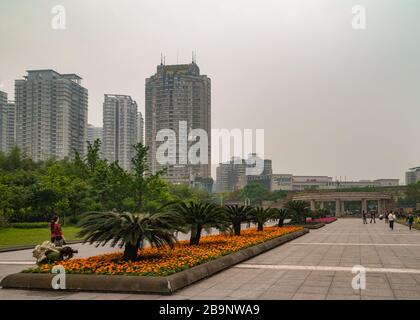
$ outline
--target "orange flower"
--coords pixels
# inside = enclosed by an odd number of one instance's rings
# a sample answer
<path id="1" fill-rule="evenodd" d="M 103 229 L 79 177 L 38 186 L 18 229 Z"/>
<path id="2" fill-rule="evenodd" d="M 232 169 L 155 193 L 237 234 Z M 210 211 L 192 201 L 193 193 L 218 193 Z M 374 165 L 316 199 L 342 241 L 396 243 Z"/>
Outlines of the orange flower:
<path id="1" fill-rule="evenodd" d="M 123 261 L 121 252 L 107 254 L 86 258 L 82 258 L 58 262 L 70 273 L 90 274 L 133 275 L 141 275 L 164 276 L 174 273 L 240 250 L 301 229 L 301 227 L 266 227 L 263 232 L 258 232 L 254 229 L 249 229 L 241 232 L 241 236 L 237 236 L 224 234 L 212 235 L 203 237 L 199 245 L 190 246 L 187 241 L 181 241 L 173 248 L 166 247 L 158 249 L 150 247 L 139 250 L 139 257 L 138 261 L 132 262 Z M 33 270 L 39 272 L 49 273 L 55 264 L 47 264 Z"/>

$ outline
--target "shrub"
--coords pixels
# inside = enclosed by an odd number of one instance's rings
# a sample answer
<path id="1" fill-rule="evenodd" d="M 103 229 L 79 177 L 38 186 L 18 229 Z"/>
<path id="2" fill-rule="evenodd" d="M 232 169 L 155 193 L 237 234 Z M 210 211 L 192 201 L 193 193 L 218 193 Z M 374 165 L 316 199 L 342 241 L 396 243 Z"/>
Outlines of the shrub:
<path id="1" fill-rule="evenodd" d="M 10 226 L 17 229 L 32 229 L 45 228 L 49 228 L 49 223 L 47 222 L 18 222 L 16 223 L 11 223 Z"/>

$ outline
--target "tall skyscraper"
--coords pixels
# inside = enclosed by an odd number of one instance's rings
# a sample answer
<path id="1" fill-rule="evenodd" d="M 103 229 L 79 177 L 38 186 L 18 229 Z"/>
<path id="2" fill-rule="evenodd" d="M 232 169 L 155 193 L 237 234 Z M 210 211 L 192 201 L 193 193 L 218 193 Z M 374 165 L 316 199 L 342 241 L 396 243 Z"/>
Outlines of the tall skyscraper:
<path id="1" fill-rule="evenodd" d="M 131 161 L 134 155 L 134 150 L 133 146 L 137 143 L 137 103 L 129 95 L 121 95 L 105 94 L 105 97 L 103 105 L 103 138 L 102 151 L 103 155 L 108 161 L 113 162 L 117 161 L 121 167 L 127 170 L 131 170 Z"/>
<path id="2" fill-rule="evenodd" d="M 87 141 L 93 144 L 95 140 L 99 139 L 102 143 L 103 137 L 103 128 L 101 127 L 97 127 L 90 124 L 88 124 L 87 131 Z"/>
<path id="3" fill-rule="evenodd" d="M 14 102 L 8 101 L 7 98 L 7 93 L 0 91 L 0 152 L 8 153 L 12 149 L 15 144 L 15 117 L 16 115 Z"/>
<path id="4" fill-rule="evenodd" d="M 137 117 L 137 142 L 144 144 L 144 120 L 143 116 L 141 112 L 138 112 Z"/>
<path id="5" fill-rule="evenodd" d="M 17 146 L 35 161 L 46 160 L 52 157 L 60 159 L 74 156 L 74 149 L 81 154 L 85 153 L 88 99 L 88 90 L 81 86 L 81 78 L 75 74 L 60 74 L 53 70 L 29 70 L 23 80 L 15 80 L 16 122 L 16 138 Z"/>
<path id="6" fill-rule="evenodd" d="M 195 178 L 207 178 L 211 176 L 211 153 L 211 80 L 205 75 L 201 75 L 198 65 L 194 61 L 190 64 L 174 65 L 167 65 L 161 64 L 157 66 L 157 73 L 146 79 L 145 94 L 146 98 L 145 115 L 145 128 L 146 144 L 149 148 L 148 160 L 151 171 L 155 172 L 166 167 L 167 171 L 163 178 L 174 183 L 186 183 L 191 184 Z M 180 160 L 185 158 L 189 149 L 196 141 L 188 141 L 186 150 L 184 144 L 180 144 L 180 122 L 186 123 L 188 133 L 192 129 L 202 129 L 208 134 L 208 148 L 207 163 L 195 164 Z M 165 142 L 155 140 L 161 129 L 171 129 L 176 133 L 177 139 L 173 142 L 176 146 L 176 164 L 164 164 L 157 162 L 156 153 L 160 145 Z"/>

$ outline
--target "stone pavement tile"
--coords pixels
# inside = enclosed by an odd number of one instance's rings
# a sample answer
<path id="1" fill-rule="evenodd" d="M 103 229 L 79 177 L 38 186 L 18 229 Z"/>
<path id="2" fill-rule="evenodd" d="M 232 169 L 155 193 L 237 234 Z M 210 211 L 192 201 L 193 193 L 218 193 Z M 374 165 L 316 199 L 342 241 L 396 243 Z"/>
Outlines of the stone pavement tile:
<path id="1" fill-rule="evenodd" d="M 273 284 L 273 286 L 291 286 L 289 287 L 299 286 L 303 284 L 305 280 L 306 279 L 289 279 L 286 275 L 285 277 L 280 279 Z"/>
<path id="2" fill-rule="evenodd" d="M 329 288 L 328 293 L 330 295 L 351 295 L 351 296 L 355 295 L 360 296 L 360 290 L 356 290 L 354 289 L 350 286 L 346 287 L 333 287 Z"/>
<path id="3" fill-rule="evenodd" d="M 296 293 L 292 298 L 292 300 L 325 300 L 326 296 L 326 294 L 300 294 Z"/>
<path id="4" fill-rule="evenodd" d="M 275 300 L 289 300 L 293 297 L 294 293 L 295 292 L 284 292 L 268 290 L 264 292 L 258 297 L 258 299 Z"/>
<path id="5" fill-rule="evenodd" d="M 235 290 L 228 295 L 229 298 L 240 299 L 256 299 L 265 291 L 261 290 Z"/>
<path id="6" fill-rule="evenodd" d="M 361 293 L 362 297 L 366 296 L 385 297 L 389 297 L 393 298 L 394 297 L 394 293 L 393 290 L 389 289 L 378 289 L 374 288 L 372 289 L 368 287 L 365 289 L 361 290 Z"/>
<path id="7" fill-rule="evenodd" d="M 306 286 L 304 285 L 300 287 L 296 293 L 297 294 L 325 294 L 329 291 L 329 287 L 311 286 Z"/>
<path id="8" fill-rule="evenodd" d="M 328 294 L 326 298 L 326 300 L 360 300 L 360 295 L 354 295 L 336 294 Z"/>
<path id="9" fill-rule="evenodd" d="M 307 278 L 311 271 L 301 270 L 290 270 L 285 274 L 284 274 L 283 278 L 286 278 L 292 280 L 302 280 Z"/>
<path id="10" fill-rule="evenodd" d="M 172 295 L 164 295 L 158 296 L 158 298 L 153 300 L 187 300 L 193 299 L 193 296 L 187 296 L 179 294 L 176 294 Z M 136 297 L 132 297 L 134 298 L 129 300 L 144 300 L 140 298 L 138 299 L 136 299 Z M 146 299 L 148 300 L 152 300 L 153 299 Z M 217 298 L 212 298 L 215 299 Z"/>
<path id="11" fill-rule="evenodd" d="M 204 290 L 200 293 L 194 296 L 198 298 L 206 296 L 207 297 L 212 297 L 222 299 L 225 297 L 230 296 L 228 295 L 234 291 L 235 290 L 225 289 L 215 289 L 211 288 Z"/>
<path id="12" fill-rule="evenodd" d="M 43 291 L 29 290 L 24 290 L 4 289 L 0 289 L 0 300 L 17 300 L 15 299 L 22 300 L 53 300 L 62 299 L 72 294 L 73 293 L 60 291 L 60 292 Z"/>
<path id="13" fill-rule="evenodd" d="M 274 291 L 284 293 L 296 293 L 296 292 L 299 288 L 299 286 L 283 286 L 273 285 L 266 291 Z"/>
<path id="14" fill-rule="evenodd" d="M 362 294 L 361 299 L 362 300 L 394 300 L 394 298 L 389 296 L 363 296 Z"/>
<path id="15" fill-rule="evenodd" d="M 92 300 L 98 297 L 103 294 L 96 292 L 78 292 L 74 293 L 59 300 Z"/>
<path id="16" fill-rule="evenodd" d="M 331 285 L 332 281 L 332 279 L 330 280 L 307 280 L 302 284 L 305 286 L 312 286 L 325 287 L 329 287 Z"/>
<path id="17" fill-rule="evenodd" d="M 152 294 L 120 294 L 108 293 L 106 294 L 102 294 L 94 298 L 93 300 L 155 300 L 159 299 L 162 295 Z"/>
<path id="18" fill-rule="evenodd" d="M 416 291 L 420 291 L 420 285 L 417 283 L 403 283 L 405 284 L 397 283 L 391 283 L 390 285 L 391 289 L 395 290 L 399 290 Z"/>
<path id="19" fill-rule="evenodd" d="M 399 290 L 398 290 L 393 290 L 394 293 L 396 298 L 399 299 L 403 298 L 414 299 L 420 299 L 420 291 Z"/>
<path id="20" fill-rule="evenodd" d="M 352 283 L 351 279 L 349 279 L 345 281 L 343 280 L 337 281 L 339 280 L 333 280 L 330 287 L 333 288 L 352 288 Z"/>

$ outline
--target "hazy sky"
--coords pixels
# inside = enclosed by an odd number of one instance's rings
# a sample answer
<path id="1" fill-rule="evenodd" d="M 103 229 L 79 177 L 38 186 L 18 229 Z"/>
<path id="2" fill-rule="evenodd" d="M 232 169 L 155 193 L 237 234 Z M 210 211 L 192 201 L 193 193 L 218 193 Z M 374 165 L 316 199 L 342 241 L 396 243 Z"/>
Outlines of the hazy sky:
<path id="1" fill-rule="evenodd" d="M 212 78 L 212 128 L 265 128 L 265 156 L 272 159 L 275 173 L 341 176 L 349 180 L 387 178 L 400 178 L 403 183 L 405 169 L 420 164 L 420 6 L 419 0 L 265 0 L 259 1 L 231 0 L 0 0 L 0 90 L 5 91 L 13 98 L 14 80 L 22 77 L 28 69 L 50 68 L 62 73 L 78 73 L 83 79 L 82 83 L 89 91 L 89 123 L 102 126 L 102 102 L 104 93 L 129 94 L 139 103 L 140 111 L 144 111 L 144 79 L 154 73 L 162 51 L 166 56 L 166 64 L 191 62 L 191 50 L 197 52 L 197 61 L 202 73 Z M 367 30 L 352 29 L 352 6 L 365 5 L 367 12 Z M 51 26 L 51 8 L 62 4 L 66 10 L 66 30 L 53 30 Z"/>

